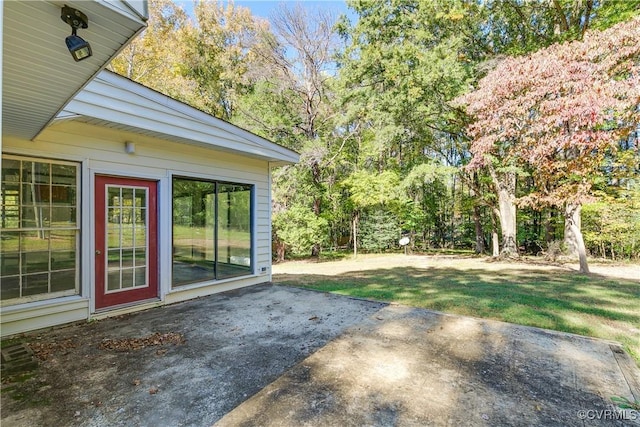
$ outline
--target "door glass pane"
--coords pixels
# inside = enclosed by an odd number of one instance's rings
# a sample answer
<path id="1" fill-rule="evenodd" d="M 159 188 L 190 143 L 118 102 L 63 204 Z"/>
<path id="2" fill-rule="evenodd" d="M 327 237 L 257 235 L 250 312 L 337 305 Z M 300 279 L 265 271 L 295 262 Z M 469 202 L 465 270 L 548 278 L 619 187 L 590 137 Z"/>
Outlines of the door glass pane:
<path id="1" fill-rule="evenodd" d="M 122 267 L 133 267 L 133 257 L 134 249 L 128 248 L 124 248 L 126 249 L 122 249 L 121 253 Z"/>
<path id="2" fill-rule="evenodd" d="M 114 207 L 119 207 L 121 206 L 120 201 L 121 197 L 120 196 L 120 188 L 116 187 L 111 187 L 110 185 L 107 189 L 107 206 Z"/>
<path id="3" fill-rule="evenodd" d="M 117 249 L 109 249 L 108 251 L 108 255 L 107 264 L 110 269 L 118 268 L 119 270 L 120 266 L 120 250 L 119 248 Z"/>
<path id="4" fill-rule="evenodd" d="M 133 205 L 133 191 L 135 191 L 131 188 L 122 188 L 121 191 L 122 196 L 122 200 L 121 205 L 124 207 L 132 207 Z"/>
<path id="5" fill-rule="evenodd" d="M 146 264 L 146 248 L 144 247 L 139 247 L 135 249 L 135 266 L 139 267 L 140 266 L 145 266 Z"/>
<path id="6" fill-rule="evenodd" d="M 139 267 L 135 269 L 135 285 L 136 287 L 140 287 L 147 286 L 146 272 L 146 268 L 144 267 Z"/>
<path id="7" fill-rule="evenodd" d="M 134 269 L 130 268 L 127 268 L 122 270 L 122 288 L 124 289 L 133 287 L 133 275 Z"/>
<path id="8" fill-rule="evenodd" d="M 134 247 L 134 224 L 128 223 L 121 223 L 120 227 L 122 231 L 122 239 L 121 243 L 120 243 L 122 247 Z"/>
<path id="9" fill-rule="evenodd" d="M 109 268 L 107 275 L 107 285 L 106 287 L 107 291 L 112 291 L 121 289 L 120 288 L 120 270 L 119 268 L 115 269 Z"/>

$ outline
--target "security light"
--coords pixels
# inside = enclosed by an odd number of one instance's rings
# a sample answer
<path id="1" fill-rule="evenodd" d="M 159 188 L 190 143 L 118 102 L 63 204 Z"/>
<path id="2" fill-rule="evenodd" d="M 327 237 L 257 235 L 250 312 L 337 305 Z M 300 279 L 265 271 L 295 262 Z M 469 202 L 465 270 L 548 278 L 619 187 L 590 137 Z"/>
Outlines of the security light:
<path id="1" fill-rule="evenodd" d="M 84 29 L 88 28 L 88 19 L 86 15 L 80 11 L 65 5 L 63 6 L 61 14 L 61 19 L 66 23 L 72 27 L 72 34 L 66 37 L 65 42 L 69 51 L 76 62 L 92 56 L 92 52 L 90 44 L 79 36 L 77 35 L 77 31 L 80 27 Z"/>

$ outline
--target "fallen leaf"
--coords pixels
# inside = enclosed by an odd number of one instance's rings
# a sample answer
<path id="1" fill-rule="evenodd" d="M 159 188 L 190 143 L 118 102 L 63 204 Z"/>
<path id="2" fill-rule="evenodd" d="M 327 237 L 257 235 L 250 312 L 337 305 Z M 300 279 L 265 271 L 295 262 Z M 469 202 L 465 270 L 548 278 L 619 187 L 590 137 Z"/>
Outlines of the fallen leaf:
<path id="1" fill-rule="evenodd" d="M 156 387 L 151 387 L 149 390 L 149 394 L 153 395 L 157 393 L 158 393 L 159 389 Z"/>
<path id="2" fill-rule="evenodd" d="M 133 385 L 136 386 L 140 385 L 141 381 L 140 379 L 134 379 L 133 381 Z"/>
<path id="3" fill-rule="evenodd" d="M 180 345 L 186 342 L 182 334 L 176 333 L 166 333 L 162 334 L 157 332 L 146 337 L 138 338 L 110 339 L 104 339 L 99 346 L 99 348 L 105 350 L 105 349 L 124 352 L 132 350 L 139 350 L 148 346 L 155 346 L 169 344 Z"/>

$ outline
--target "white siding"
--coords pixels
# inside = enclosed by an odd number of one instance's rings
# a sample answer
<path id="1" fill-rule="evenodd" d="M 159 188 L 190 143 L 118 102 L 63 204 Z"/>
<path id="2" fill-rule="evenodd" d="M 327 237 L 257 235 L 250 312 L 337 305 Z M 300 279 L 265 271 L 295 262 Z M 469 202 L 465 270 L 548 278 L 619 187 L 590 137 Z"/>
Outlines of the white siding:
<path id="1" fill-rule="evenodd" d="M 3 34 L 3 64 L 2 73 L 3 95 L 2 99 L 3 117 L 2 135 L 31 139 L 59 112 L 61 108 L 137 34 L 145 27 L 145 21 L 122 2 L 113 0 L 112 5 L 120 4 L 117 9 L 102 1 L 2 1 L 0 5 L 3 9 L 3 18 L 0 30 Z M 79 31 L 79 35 L 92 44 L 93 56 L 77 63 L 72 58 L 65 46 L 64 40 L 71 32 L 71 28 L 60 19 L 62 4 L 77 8 L 89 17 L 89 27 Z"/>
<path id="2" fill-rule="evenodd" d="M 299 158 L 298 154 L 227 122 L 219 119 L 137 83 L 111 72 L 103 71 L 79 93 L 65 108 L 60 117 L 65 118 L 77 115 L 76 120 L 96 124 L 105 127 L 127 128 L 134 133 L 170 140 L 190 145 L 197 145 L 269 161 L 297 162 Z"/>
<path id="3" fill-rule="evenodd" d="M 68 304 L 68 311 L 60 301 L 50 300 L 49 304 L 55 305 L 54 315 L 46 315 L 47 301 L 40 303 L 38 310 L 22 310 L 26 314 L 5 319 L 5 312 L 11 311 L 11 307 L 2 309 L 2 334 L 32 329 L 34 325 L 41 327 L 56 323 L 90 317 L 95 307 L 91 300 L 93 281 L 93 262 L 94 204 L 92 187 L 95 174 L 109 174 L 156 179 L 160 182 L 159 198 L 160 204 L 159 223 L 161 297 L 164 303 L 178 301 L 235 288 L 269 281 L 271 268 L 271 241 L 269 171 L 268 161 L 220 151 L 188 145 L 73 121 L 63 121 L 51 126 L 34 141 L 29 141 L 9 138 L 4 140 L 3 151 L 5 153 L 82 162 L 83 192 L 81 201 L 83 220 L 82 295 Z M 181 290 L 172 290 L 170 285 L 171 241 L 171 220 L 170 179 L 172 175 L 199 177 L 250 184 L 255 187 L 254 240 L 254 257 L 255 275 L 226 280 L 204 286 L 191 286 Z M 124 141 L 135 142 L 135 154 L 125 154 Z M 45 313 L 34 322 L 36 313 Z M 82 300 L 84 305 L 79 310 L 78 299 Z M 11 319 L 12 325 L 5 324 Z"/>

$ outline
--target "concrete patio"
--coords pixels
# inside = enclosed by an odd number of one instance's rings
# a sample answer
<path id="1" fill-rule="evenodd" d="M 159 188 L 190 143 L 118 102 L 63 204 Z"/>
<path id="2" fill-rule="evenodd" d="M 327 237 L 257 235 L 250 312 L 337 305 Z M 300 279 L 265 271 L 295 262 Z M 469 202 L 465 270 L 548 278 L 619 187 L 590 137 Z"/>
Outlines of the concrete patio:
<path id="1" fill-rule="evenodd" d="M 465 425 L 472 426 L 519 425 L 571 426 L 610 425 L 640 425 L 640 413 L 615 411 L 609 398 L 616 396 L 639 399 L 640 370 L 615 343 L 498 322 L 444 314 L 280 286 L 266 285 L 235 291 L 126 316 L 62 328 L 24 337 L 44 358 L 34 376 L 17 383 L 2 385 L 2 425 L 21 426 L 140 426 L 333 425 Z M 130 338 L 180 336 L 177 343 L 150 338 L 144 346 L 131 345 Z"/>

